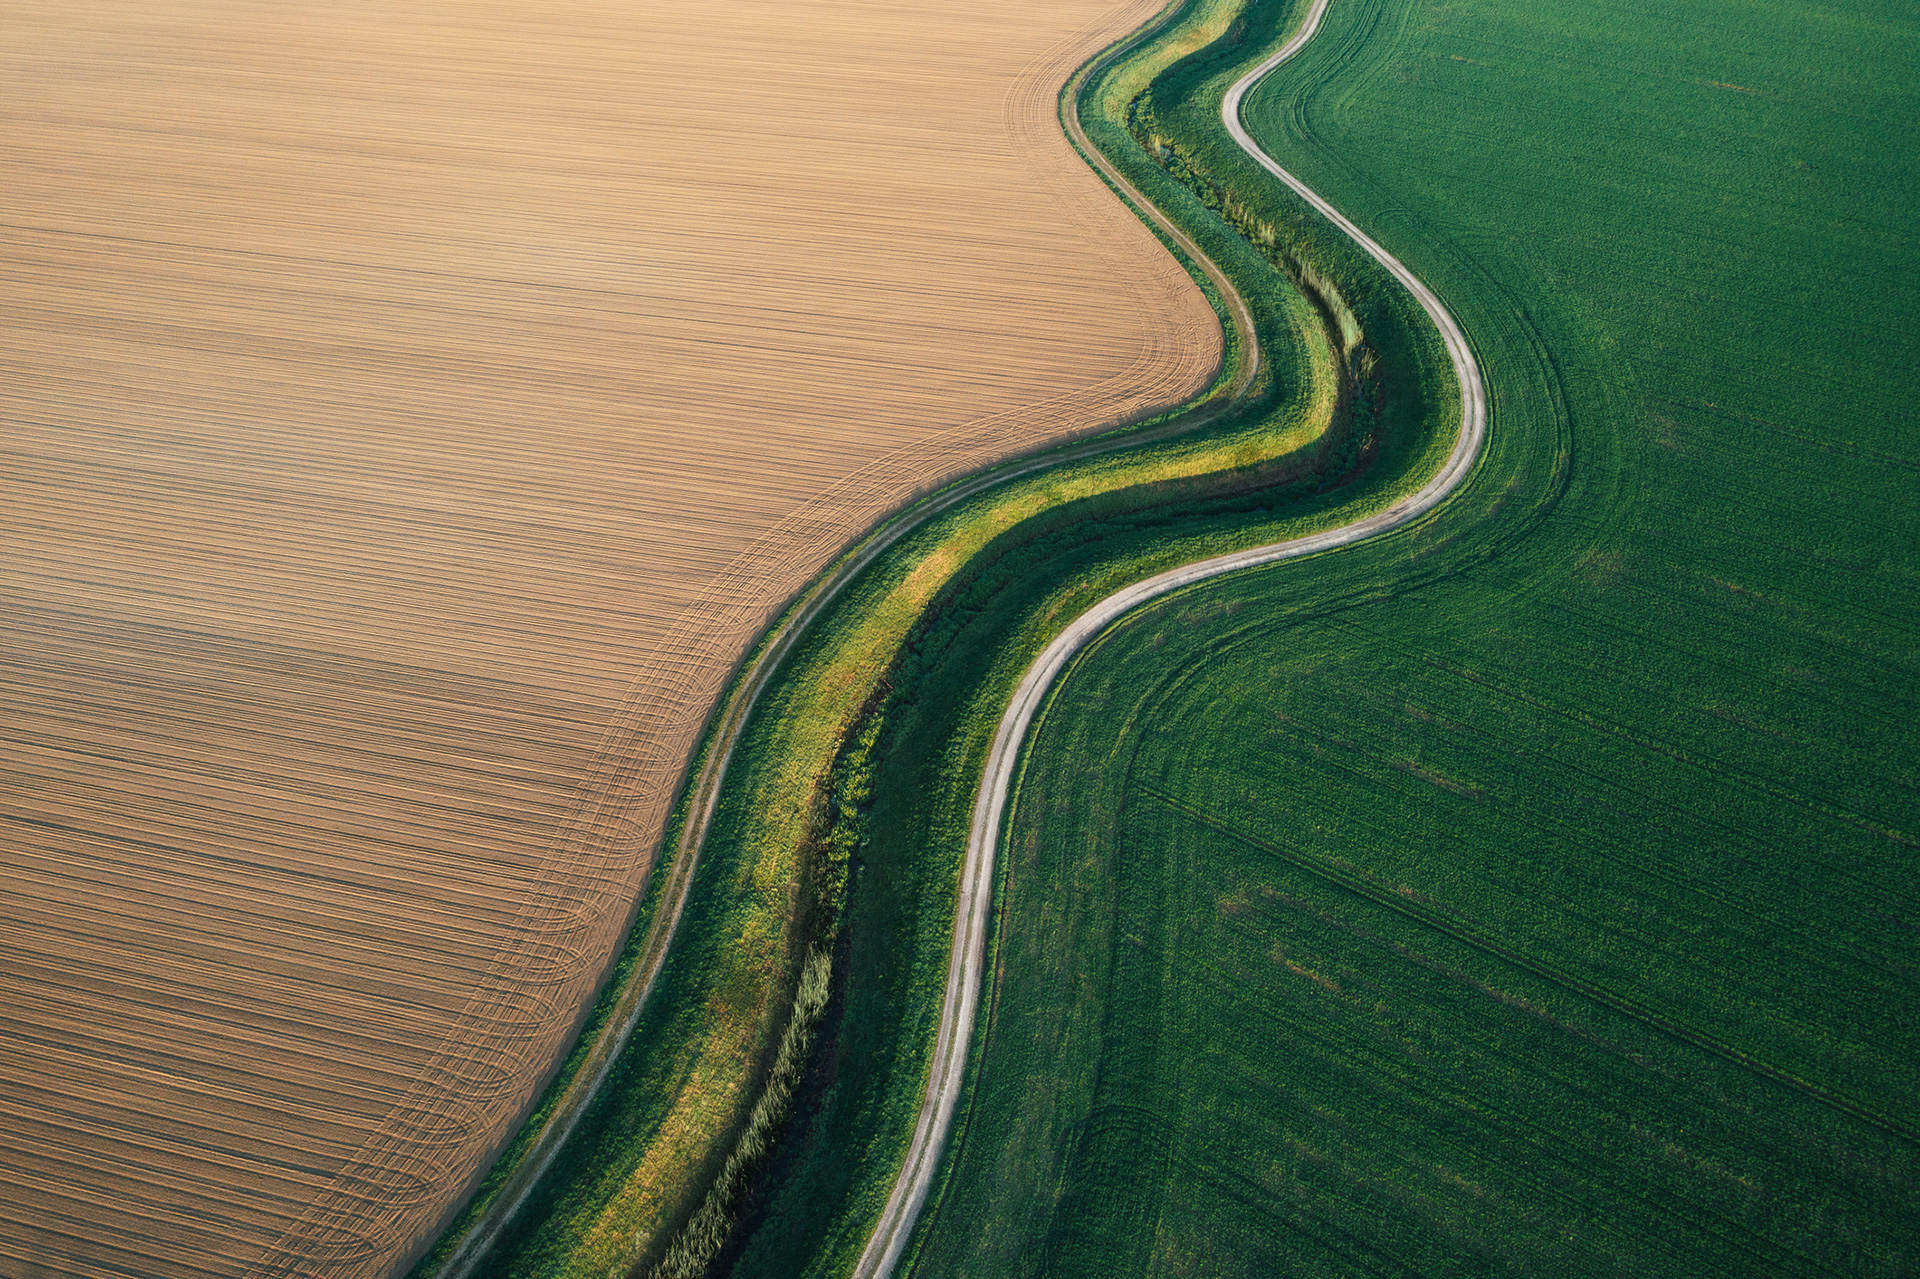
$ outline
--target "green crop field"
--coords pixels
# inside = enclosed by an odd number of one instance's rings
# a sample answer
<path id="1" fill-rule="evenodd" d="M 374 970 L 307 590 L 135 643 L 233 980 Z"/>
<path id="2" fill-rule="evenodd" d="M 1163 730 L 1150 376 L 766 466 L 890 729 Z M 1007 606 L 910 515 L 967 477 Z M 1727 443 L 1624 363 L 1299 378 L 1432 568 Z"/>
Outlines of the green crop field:
<path id="1" fill-rule="evenodd" d="M 1080 660 L 1037 729 L 1006 838 L 990 996 L 957 1136 L 909 1257 L 913 1273 L 1909 1273 L 1920 1260 L 1920 913 L 1920 742 L 1915 729 L 1913 354 L 1914 23 L 1833 9 L 1335 2 L 1321 35 L 1250 101 L 1249 121 L 1272 149 L 1431 281 L 1473 335 L 1495 402 L 1488 457 L 1439 516 L 1374 544 L 1193 589 L 1130 618 Z M 1302 3 L 1186 0 L 1160 38 L 1089 82 L 1080 113 L 1091 139 L 1222 265 L 1254 304 L 1272 370 L 1247 412 L 1189 437 L 1072 464 L 992 489 L 919 527 L 858 576 L 780 666 L 742 734 L 678 935 L 632 1044 L 557 1169 L 482 1272 L 598 1275 L 649 1262 L 698 1214 L 690 1272 L 829 1276 L 848 1270 L 898 1169 L 925 1076 L 952 923 L 954 878 L 986 742 L 1024 665 L 1078 610 L 1159 568 L 1349 520 L 1410 490 L 1450 444 L 1456 395 L 1435 338 L 1402 293 L 1236 150 L 1217 123 L 1219 94 L 1299 19 Z"/>
<path id="2" fill-rule="evenodd" d="M 1435 521 L 1377 543 L 1200 587 L 1134 614 L 1079 660 L 1037 727 L 1006 836 L 989 1005 L 948 1176 L 917 1240 L 913 1274 L 1906 1275 L 1920 1269 L 1920 445 L 1920 235 L 1920 17 L 1892 4 L 1335 0 L 1320 36 L 1249 99 L 1248 123 L 1265 146 L 1428 279 L 1473 336 L 1494 396 L 1493 443 L 1476 478 Z M 1267 0 L 1249 11 L 1238 39 L 1164 73 L 1141 108 L 1188 178 L 1241 192 L 1254 178 L 1209 118 L 1227 82 L 1273 44 L 1286 15 Z"/>

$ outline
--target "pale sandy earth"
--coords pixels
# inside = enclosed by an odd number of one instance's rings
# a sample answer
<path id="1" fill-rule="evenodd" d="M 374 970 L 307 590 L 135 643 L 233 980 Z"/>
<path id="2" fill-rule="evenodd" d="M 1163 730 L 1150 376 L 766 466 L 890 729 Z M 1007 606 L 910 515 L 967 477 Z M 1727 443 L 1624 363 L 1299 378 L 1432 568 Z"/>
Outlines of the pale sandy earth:
<path id="1" fill-rule="evenodd" d="M 982 461 L 1182 398 L 1218 364 L 1218 326 L 1190 283 L 1058 138 L 1053 90 L 1089 51 L 1148 16 L 1158 0 L 872 0 L 467 6 L 387 0 L 303 6 L 35 0 L 0 12 L 0 1056 L 0 1275 L 381 1275 L 403 1263 L 483 1171 L 565 1043 L 627 920 L 693 735 L 728 669 L 773 608 L 884 508 Z"/>

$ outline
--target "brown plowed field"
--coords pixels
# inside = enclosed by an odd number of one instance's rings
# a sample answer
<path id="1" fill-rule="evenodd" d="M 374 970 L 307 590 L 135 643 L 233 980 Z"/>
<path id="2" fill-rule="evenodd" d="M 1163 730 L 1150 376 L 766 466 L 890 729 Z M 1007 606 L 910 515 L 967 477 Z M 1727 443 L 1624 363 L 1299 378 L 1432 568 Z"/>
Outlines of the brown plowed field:
<path id="1" fill-rule="evenodd" d="M 1218 328 L 1195 290 L 1058 138 L 1053 90 L 1090 49 L 1147 16 L 1158 0 L 754 0 L 624 5 L 335 2 L 302 6 L 31 0 L 9 6 L 0 65 L 0 791 L 0 1275 L 379 1275 L 405 1263 L 484 1170 L 566 1042 L 630 914 L 693 736 L 731 665 L 778 604 L 885 508 L 981 462 L 1182 398 L 1218 363 Z"/>

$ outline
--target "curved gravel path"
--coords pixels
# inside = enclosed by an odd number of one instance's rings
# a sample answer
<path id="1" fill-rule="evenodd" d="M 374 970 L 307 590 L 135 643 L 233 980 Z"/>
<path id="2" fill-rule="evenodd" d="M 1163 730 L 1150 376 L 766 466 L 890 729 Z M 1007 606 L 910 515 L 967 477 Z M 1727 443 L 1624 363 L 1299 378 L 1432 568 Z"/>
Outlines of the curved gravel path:
<path id="1" fill-rule="evenodd" d="M 979 1003 L 994 868 L 999 832 L 1025 737 L 1048 690 L 1070 660 L 1122 616 L 1143 603 L 1198 582 L 1248 568 L 1336 549 L 1402 526 L 1434 509 L 1461 483 L 1480 454 L 1486 433 L 1487 403 L 1483 379 L 1465 334 L 1438 298 L 1420 279 L 1339 211 L 1262 151 L 1240 122 L 1241 105 L 1248 91 L 1263 77 L 1295 55 L 1317 32 L 1330 0 L 1317 0 L 1297 32 L 1284 46 L 1235 83 L 1223 99 L 1221 118 L 1238 145 L 1354 240 L 1411 292 L 1442 335 L 1462 393 L 1462 426 L 1453 450 L 1437 474 L 1420 490 L 1383 511 L 1349 525 L 1172 569 L 1108 596 L 1070 624 L 1039 656 L 1023 677 L 995 735 L 976 803 L 962 874 L 949 971 L 928 1087 L 903 1167 L 854 1273 L 857 1279 L 885 1279 L 896 1267 L 931 1187 L 962 1089 L 965 1059 Z M 1098 154 L 1080 133 L 1075 111 L 1077 80 L 1069 85 L 1066 127 L 1092 160 Z M 1093 65 L 1099 65 L 1134 44 L 1130 42 Z M 1094 163 L 1113 178 L 1103 158 Z"/>

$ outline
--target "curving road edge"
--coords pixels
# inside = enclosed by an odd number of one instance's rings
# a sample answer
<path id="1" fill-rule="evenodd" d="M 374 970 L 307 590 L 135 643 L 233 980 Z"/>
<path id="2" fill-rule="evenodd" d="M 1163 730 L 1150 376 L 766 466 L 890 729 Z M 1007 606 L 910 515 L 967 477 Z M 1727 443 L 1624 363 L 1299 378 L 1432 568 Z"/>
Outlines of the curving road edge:
<path id="1" fill-rule="evenodd" d="M 1024 675 L 994 737 L 976 802 L 961 878 L 949 970 L 928 1086 L 903 1166 L 854 1273 L 857 1279 L 886 1279 L 896 1268 L 931 1188 L 962 1089 L 965 1061 L 980 998 L 993 876 L 999 833 L 1025 738 L 1046 693 L 1071 659 L 1125 614 L 1143 603 L 1198 582 L 1244 569 L 1340 548 L 1402 526 L 1433 510 L 1464 480 L 1482 450 L 1488 420 L 1484 381 L 1464 332 L 1431 289 L 1355 224 L 1259 148 L 1240 121 L 1243 98 L 1262 78 L 1297 54 L 1318 30 L 1330 0 L 1315 0 L 1295 36 L 1233 85 L 1222 101 L 1222 121 L 1237 145 L 1351 238 L 1411 292 L 1442 335 L 1461 390 L 1462 418 L 1456 443 L 1442 467 L 1421 489 L 1385 510 L 1348 525 L 1288 541 L 1224 555 L 1169 570 L 1108 596 L 1077 618 L 1044 650 Z M 1066 125 L 1091 159 L 1098 155 L 1080 133 L 1075 108 L 1079 78 L 1068 85 Z"/>

